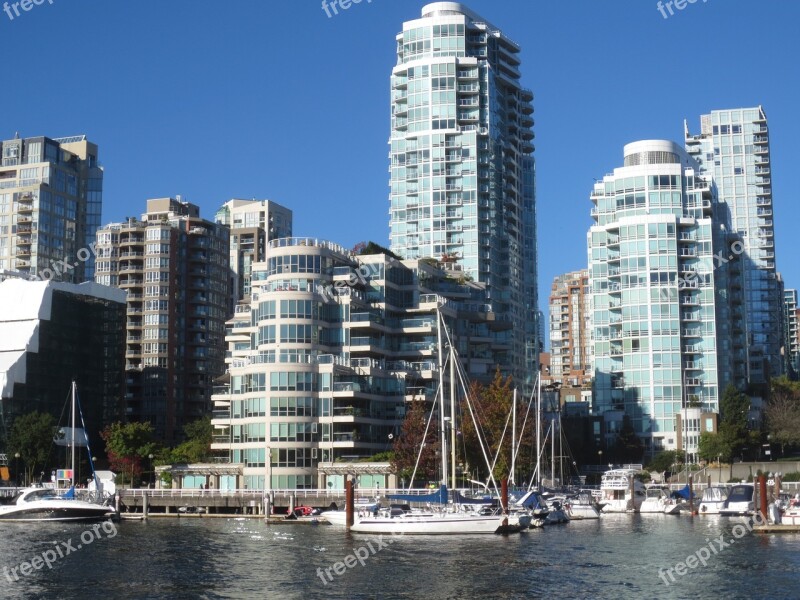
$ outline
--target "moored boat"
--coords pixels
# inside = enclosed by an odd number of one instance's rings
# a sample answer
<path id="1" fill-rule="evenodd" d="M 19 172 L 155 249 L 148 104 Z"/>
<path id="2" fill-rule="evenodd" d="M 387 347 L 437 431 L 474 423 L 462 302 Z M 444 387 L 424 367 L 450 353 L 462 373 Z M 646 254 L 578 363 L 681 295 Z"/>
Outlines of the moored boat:
<path id="1" fill-rule="evenodd" d="M 602 496 L 600 502 L 603 506 L 602 511 L 607 513 L 638 512 L 645 498 L 645 488 L 643 483 L 635 477 L 642 469 L 642 465 L 624 465 L 623 468 L 610 470 L 604 473 L 601 479 L 601 492 Z"/>
<path id="2" fill-rule="evenodd" d="M 728 497 L 728 490 L 723 487 L 712 486 L 705 489 L 703 492 L 698 511 L 700 515 L 718 515 Z"/>
<path id="3" fill-rule="evenodd" d="M 734 516 L 741 515 L 745 516 L 753 514 L 754 508 L 754 485 L 750 484 L 740 484 L 732 487 L 720 510 L 720 514 L 726 516 Z"/>
<path id="4" fill-rule="evenodd" d="M 668 494 L 665 489 L 658 487 L 651 487 L 646 490 L 645 498 L 639 508 L 639 512 L 645 514 L 679 514 L 683 507 L 682 504 Z"/>

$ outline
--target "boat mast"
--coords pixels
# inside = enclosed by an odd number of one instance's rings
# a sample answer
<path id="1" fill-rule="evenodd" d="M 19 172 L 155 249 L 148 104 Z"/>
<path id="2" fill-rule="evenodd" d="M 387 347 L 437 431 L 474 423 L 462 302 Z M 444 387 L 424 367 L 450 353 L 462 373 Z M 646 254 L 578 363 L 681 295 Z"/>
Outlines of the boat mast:
<path id="1" fill-rule="evenodd" d="M 456 490 L 456 410 L 456 362 L 455 350 L 452 345 L 451 340 L 449 357 L 450 363 L 450 417 L 451 439 L 451 485 L 452 489 Z"/>
<path id="2" fill-rule="evenodd" d="M 512 436 L 511 459 L 510 482 L 513 486 L 515 483 L 515 468 L 516 446 L 516 410 L 517 392 L 517 388 L 515 388 L 513 393 L 512 406 Z"/>
<path id="3" fill-rule="evenodd" d="M 555 489 L 555 424 L 556 426 L 554 415 L 551 421 L 551 484 Z"/>
<path id="4" fill-rule="evenodd" d="M 444 373 L 442 337 L 442 329 L 444 325 L 439 303 L 437 301 L 437 336 L 438 350 L 439 390 L 440 434 L 440 447 L 442 474 L 441 485 L 447 485 L 448 475 L 448 466 L 446 446 L 447 446 L 446 432 L 444 387 L 443 383 Z"/>
<path id="5" fill-rule="evenodd" d="M 71 444 L 70 446 L 71 450 L 70 455 L 71 453 L 71 486 L 75 486 L 75 441 L 76 397 L 76 383 L 73 379 L 71 394 Z"/>
<path id="6" fill-rule="evenodd" d="M 537 382 L 536 419 L 536 473 L 537 489 L 541 489 L 541 374 L 538 375 Z"/>

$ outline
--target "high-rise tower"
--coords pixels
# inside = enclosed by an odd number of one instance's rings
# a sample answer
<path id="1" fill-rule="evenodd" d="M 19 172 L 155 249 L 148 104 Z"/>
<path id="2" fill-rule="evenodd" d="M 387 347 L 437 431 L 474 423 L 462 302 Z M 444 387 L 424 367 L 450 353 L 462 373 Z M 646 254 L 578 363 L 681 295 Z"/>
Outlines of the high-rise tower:
<path id="1" fill-rule="evenodd" d="M 492 310 L 513 323 L 513 328 L 498 334 L 505 337 L 510 349 L 500 365 L 520 383 L 532 383 L 540 346 L 537 323 L 536 254 L 532 92 L 520 86 L 520 47 L 487 21 L 458 2 L 437 2 L 423 7 L 422 18 L 406 22 L 397 38 L 397 63 L 392 73 L 390 250 L 407 259 L 432 257 L 457 262 L 465 276 L 486 285 L 487 299 Z"/>
<path id="2" fill-rule="evenodd" d="M 765 112 L 761 107 L 714 111 L 701 117 L 701 134 L 691 135 L 686 125 L 686 150 L 699 162 L 701 175 L 708 179 L 714 178 L 720 210 L 719 220 L 727 222 L 729 241 L 741 244 L 744 250 L 742 257 L 740 278 L 741 292 L 731 288 L 732 312 L 729 320 L 743 329 L 742 351 L 744 356 L 737 369 L 736 383 L 765 384 L 769 376 L 781 375 L 784 365 L 781 349 L 783 342 L 783 298 L 779 275 L 776 270 L 769 134 Z M 737 292 L 741 300 L 741 307 L 737 313 Z"/>
<path id="3" fill-rule="evenodd" d="M 607 443 L 613 444 L 623 418 L 627 417 L 648 453 L 677 448 L 695 455 L 701 431 L 715 431 L 720 387 L 726 385 L 726 373 L 718 368 L 718 352 L 727 350 L 726 343 L 717 332 L 715 282 L 719 271 L 715 269 L 714 192 L 712 183 L 698 176 L 698 164 L 678 145 L 670 141 L 652 140 L 625 145 L 624 165 L 595 184 L 592 195 L 594 224 L 588 234 L 591 298 L 594 377 L 593 413 L 605 416 Z"/>

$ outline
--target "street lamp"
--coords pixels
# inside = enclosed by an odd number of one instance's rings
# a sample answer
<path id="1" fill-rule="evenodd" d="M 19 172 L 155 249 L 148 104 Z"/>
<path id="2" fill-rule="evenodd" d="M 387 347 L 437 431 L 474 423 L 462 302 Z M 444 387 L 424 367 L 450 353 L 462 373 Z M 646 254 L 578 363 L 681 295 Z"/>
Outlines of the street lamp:
<path id="1" fill-rule="evenodd" d="M 151 452 L 148 456 L 150 462 L 151 480 L 151 484 L 154 488 L 155 480 L 155 474 L 153 464 L 154 455 Z"/>
<path id="2" fill-rule="evenodd" d="M 20 481 L 18 464 L 19 464 L 20 453 L 16 452 L 14 455 L 15 461 L 15 477 L 18 487 L 20 483 Z"/>

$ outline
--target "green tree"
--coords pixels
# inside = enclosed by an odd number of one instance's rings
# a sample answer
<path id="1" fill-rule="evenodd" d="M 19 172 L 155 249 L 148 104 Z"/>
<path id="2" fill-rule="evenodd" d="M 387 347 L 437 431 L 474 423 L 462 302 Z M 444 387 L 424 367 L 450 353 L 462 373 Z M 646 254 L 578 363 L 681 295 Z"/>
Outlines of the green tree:
<path id="1" fill-rule="evenodd" d="M 702 460 L 712 462 L 719 459 L 729 461 L 730 459 L 730 450 L 728 446 L 724 444 L 721 435 L 709 432 L 701 432 L 698 444 L 698 457 Z"/>
<path id="2" fill-rule="evenodd" d="M 206 417 L 188 424 L 184 428 L 184 432 L 186 436 L 186 440 L 169 453 L 169 458 L 171 463 L 198 463 L 207 462 L 212 457 L 211 446 L 213 435 L 213 428 L 210 418 Z"/>
<path id="3" fill-rule="evenodd" d="M 765 411 L 767 430 L 771 436 L 773 441 L 781 445 L 783 452 L 787 445 L 800 445 L 800 382 L 792 382 L 785 376 L 771 381 L 770 393 Z"/>
<path id="4" fill-rule="evenodd" d="M 648 471 L 661 473 L 672 470 L 673 465 L 683 464 L 684 460 L 684 453 L 676 450 L 669 450 L 658 453 L 647 466 Z"/>
<path id="5" fill-rule="evenodd" d="M 498 484 L 502 479 L 510 477 L 513 438 L 510 417 L 512 409 L 513 397 L 512 381 L 510 377 L 504 378 L 498 368 L 492 381 L 487 387 L 475 381 L 470 389 L 470 398 L 480 431 L 476 430 L 465 398 L 461 406 L 461 429 L 468 463 L 476 468 L 481 477 L 485 477 L 488 473 L 478 437 L 482 439 L 490 460 L 497 458 L 494 465 L 493 474 Z M 522 428 L 524 420 L 521 416 L 525 409 L 518 408 L 517 430 L 516 438 L 520 446 L 517 457 L 528 457 L 533 455 L 531 436 L 523 436 Z M 521 471 L 529 470 L 531 465 L 519 460 Z"/>
<path id="6" fill-rule="evenodd" d="M 8 445 L 11 454 L 19 453 L 24 467 L 25 480 L 29 482 L 33 481 L 35 473 L 42 470 L 46 470 L 56 431 L 55 419 L 49 414 L 36 411 L 18 417 L 15 421 L 9 436 Z"/>
<path id="7" fill-rule="evenodd" d="M 150 423 L 133 422 L 125 424 L 118 422 L 108 426 L 100 435 L 106 443 L 106 450 L 112 470 L 118 471 L 121 476 L 121 484 L 127 480 L 132 486 L 137 479 L 141 477 L 143 461 L 151 454 L 158 454 L 159 448 L 153 438 L 153 429 Z"/>
<path id="8" fill-rule="evenodd" d="M 410 480 L 420 455 L 416 475 L 417 480 L 431 480 L 436 478 L 438 465 L 437 460 L 437 453 L 440 446 L 437 433 L 437 423 L 432 422 L 426 435 L 425 431 L 428 420 L 425 407 L 426 403 L 420 400 L 411 402 L 408 406 L 399 436 L 394 440 L 393 447 L 392 468 L 401 478 L 409 480 L 409 486 L 413 486 L 414 482 Z"/>

